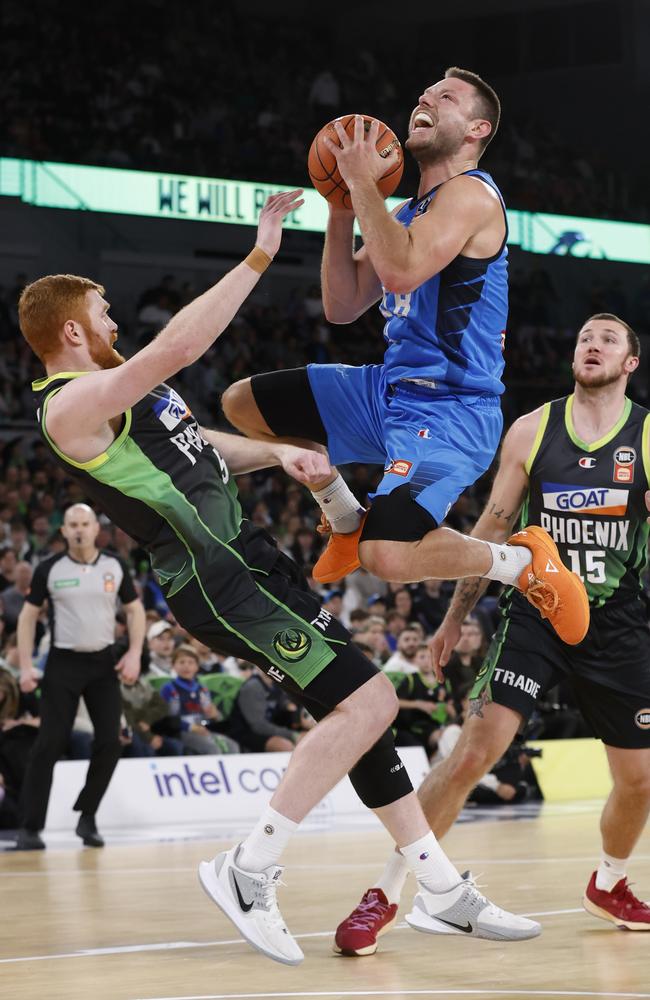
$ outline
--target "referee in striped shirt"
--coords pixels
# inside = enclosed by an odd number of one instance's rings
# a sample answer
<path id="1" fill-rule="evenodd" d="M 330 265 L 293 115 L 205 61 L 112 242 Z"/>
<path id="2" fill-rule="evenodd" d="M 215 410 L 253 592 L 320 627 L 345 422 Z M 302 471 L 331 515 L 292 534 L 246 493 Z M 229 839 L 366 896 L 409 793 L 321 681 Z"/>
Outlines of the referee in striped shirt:
<path id="1" fill-rule="evenodd" d="M 29 593 L 19 617 L 17 631 L 21 690 L 31 692 L 40 680 L 32 662 L 36 624 L 45 600 L 48 604 L 51 643 L 41 687 L 39 733 L 28 763 L 21 799 L 21 829 L 17 832 L 17 850 L 41 850 L 46 846 L 39 834 L 44 827 L 55 762 L 63 755 L 72 730 L 80 698 L 84 699 L 95 732 L 86 782 L 73 808 L 81 813 L 76 832 L 87 846 L 102 847 L 103 841 L 96 828 L 95 815 L 121 753 L 119 734 L 121 710 L 120 678 L 131 684 L 138 678 L 145 628 L 145 614 L 125 564 L 115 555 L 98 549 L 95 544 L 99 528 L 97 517 L 89 505 L 78 503 L 67 509 L 61 530 L 67 542 L 67 552 L 42 561 L 36 568 Z M 118 660 L 114 646 L 117 599 L 121 599 L 127 619 L 129 642 L 127 652 Z"/>

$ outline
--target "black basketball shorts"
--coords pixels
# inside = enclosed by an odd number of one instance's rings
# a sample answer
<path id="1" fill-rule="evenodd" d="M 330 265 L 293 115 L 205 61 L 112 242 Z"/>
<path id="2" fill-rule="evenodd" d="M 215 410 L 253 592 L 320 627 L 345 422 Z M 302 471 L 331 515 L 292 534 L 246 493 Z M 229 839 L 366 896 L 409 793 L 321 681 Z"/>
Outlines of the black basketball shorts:
<path id="1" fill-rule="evenodd" d="M 576 646 L 564 645 L 552 627 L 515 591 L 496 632 L 470 695 L 472 699 L 481 698 L 510 708 L 528 720 L 539 697 L 564 678 L 568 679 L 582 714 L 595 736 L 609 746 L 634 749 L 650 747 L 650 635 L 645 607 L 641 600 L 631 600 L 592 610 L 590 628 L 584 640 Z"/>

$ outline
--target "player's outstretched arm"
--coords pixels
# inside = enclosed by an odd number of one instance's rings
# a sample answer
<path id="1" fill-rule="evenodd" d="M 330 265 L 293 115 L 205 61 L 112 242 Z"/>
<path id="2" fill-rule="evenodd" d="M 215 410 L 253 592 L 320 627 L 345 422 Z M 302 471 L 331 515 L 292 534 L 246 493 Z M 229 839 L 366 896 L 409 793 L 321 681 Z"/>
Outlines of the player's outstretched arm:
<path id="1" fill-rule="evenodd" d="M 91 433 L 112 418 L 126 411 L 157 385 L 197 360 L 224 331 L 259 280 L 260 276 L 273 258 L 280 246 L 284 218 L 302 205 L 301 190 L 295 190 L 268 197 L 260 215 L 255 250 L 216 284 L 177 313 L 153 342 L 117 368 L 90 373 L 83 378 L 71 381 L 52 400 L 48 408 L 47 430 L 65 452 L 67 440 L 77 440 L 81 431 Z"/>
<path id="2" fill-rule="evenodd" d="M 474 537 L 497 543 L 504 543 L 512 532 L 516 520 L 528 491 L 529 482 L 526 461 L 531 452 L 541 417 L 539 409 L 520 418 L 511 426 L 502 443 L 499 465 L 487 504 L 470 534 Z M 443 671 L 460 636 L 460 628 L 463 621 L 471 612 L 491 582 L 482 576 L 458 579 L 449 607 L 441 624 L 430 642 L 433 665 L 439 680 L 443 680 Z"/>
<path id="3" fill-rule="evenodd" d="M 258 441 L 235 434 L 202 428 L 201 433 L 225 460 L 232 474 L 238 475 L 280 465 L 287 474 L 302 483 L 314 482 L 327 476 L 330 468 L 327 457 L 319 451 L 271 441 Z"/>

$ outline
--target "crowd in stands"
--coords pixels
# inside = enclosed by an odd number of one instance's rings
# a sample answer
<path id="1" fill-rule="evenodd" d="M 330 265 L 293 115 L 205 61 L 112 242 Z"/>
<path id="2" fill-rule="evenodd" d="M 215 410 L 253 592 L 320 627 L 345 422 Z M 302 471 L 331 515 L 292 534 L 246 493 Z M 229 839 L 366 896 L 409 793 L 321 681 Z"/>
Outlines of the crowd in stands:
<path id="1" fill-rule="evenodd" d="M 78 4 L 42 3 L 37 17 L 15 0 L 6 0 L 0 37 L 2 116 L 0 123 L 0 155 L 304 185 L 308 147 L 315 132 L 332 117 L 350 111 L 371 112 L 390 124 L 402 139 L 407 135 L 408 117 L 425 83 L 422 67 L 445 68 L 449 56 L 443 44 L 437 52 L 435 29 L 410 33 L 408 45 L 396 46 L 390 34 L 376 34 L 364 44 L 354 33 L 333 42 L 326 21 L 316 31 L 309 23 L 268 13 L 268 20 L 225 2 L 216 8 L 206 0 L 183 6 L 166 5 L 157 0 L 134 5 L 122 0 L 93 11 Z M 616 170 L 603 161 L 601 134 L 590 149 L 578 148 L 570 132 L 542 126 L 536 116 L 509 116 L 484 163 L 498 177 L 508 204 L 515 208 L 642 221 L 648 218 L 648 204 L 641 178 L 627 167 Z M 55 53 L 65 53 L 65 73 Z M 514 80 L 504 83 L 506 101 Z"/>

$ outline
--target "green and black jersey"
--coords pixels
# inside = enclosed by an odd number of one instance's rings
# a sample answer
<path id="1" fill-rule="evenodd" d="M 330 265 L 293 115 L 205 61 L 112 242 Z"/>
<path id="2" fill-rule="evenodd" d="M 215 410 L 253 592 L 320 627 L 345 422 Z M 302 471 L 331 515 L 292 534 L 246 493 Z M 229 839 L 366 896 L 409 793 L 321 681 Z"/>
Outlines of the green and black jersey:
<path id="1" fill-rule="evenodd" d="M 529 493 L 523 508 L 521 524 L 540 524 L 554 539 L 564 563 L 583 579 L 592 607 L 600 607 L 606 602 L 638 598 L 642 585 L 641 576 L 646 564 L 648 535 L 647 513 L 644 496 L 650 473 L 650 455 L 648 451 L 649 411 L 626 398 L 621 418 L 604 437 L 590 444 L 581 440 L 575 431 L 572 418 L 573 395 L 545 404 L 534 444 L 526 463 L 529 480 Z"/>
<path id="2" fill-rule="evenodd" d="M 87 462 L 77 462 L 64 455 L 46 433 L 47 403 L 71 380 L 87 373 L 59 373 L 34 383 L 40 429 L 46 444 L 71 475 L 81 482 L 85 491 L 117 525 L 150 551 L 152 567 L 170 604 L 192 582 L 186 593 L 199 594 L 225 634 L 237 637 L 241 656 L 247 651 L 292 677 L 302 689 L 336 656 L 321 627 L 304 620 L 263 586 L 280 556 L 272 538 L 243 519 L 236 486 L 222 457 L 203 437 L 199 426 L 181 397 L 165 383 L 158 386 L 124 415 L 121 430 L 108 450 Z"/>

